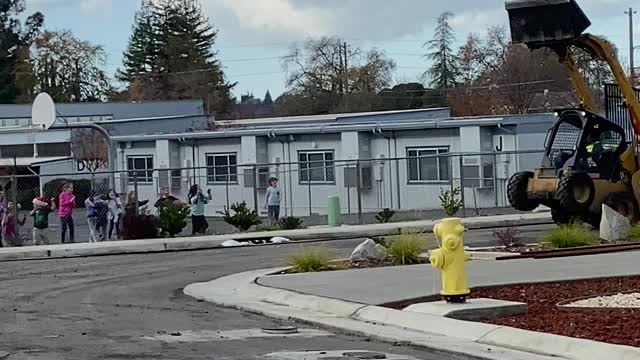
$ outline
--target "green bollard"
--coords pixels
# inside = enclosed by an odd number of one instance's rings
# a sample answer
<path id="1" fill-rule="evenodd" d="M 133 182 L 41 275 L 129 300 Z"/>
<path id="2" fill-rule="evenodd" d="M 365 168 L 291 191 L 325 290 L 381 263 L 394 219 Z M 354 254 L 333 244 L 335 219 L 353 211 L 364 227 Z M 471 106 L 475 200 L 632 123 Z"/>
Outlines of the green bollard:
<path id="1" fill-rule="evenodd" d="M 337 194 L 328 198 L 328 227 L 338 227 L 342 225 L 341 220 L 341 215 L 340 198 Z"/>

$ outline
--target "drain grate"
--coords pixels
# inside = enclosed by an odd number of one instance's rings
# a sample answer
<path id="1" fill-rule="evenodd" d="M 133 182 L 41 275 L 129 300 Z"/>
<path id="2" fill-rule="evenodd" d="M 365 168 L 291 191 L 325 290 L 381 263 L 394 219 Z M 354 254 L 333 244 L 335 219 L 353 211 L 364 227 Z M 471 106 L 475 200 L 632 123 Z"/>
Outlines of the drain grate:
<path id="1" fill-rule="evenodd" d="M 263 328 L 261 329 L 264 333 L 274 335 L 281 335 L 296 334 L 299 332 L 297 327 L 289 326 L 283 326 L 281 327 L 277 327 Z"/>

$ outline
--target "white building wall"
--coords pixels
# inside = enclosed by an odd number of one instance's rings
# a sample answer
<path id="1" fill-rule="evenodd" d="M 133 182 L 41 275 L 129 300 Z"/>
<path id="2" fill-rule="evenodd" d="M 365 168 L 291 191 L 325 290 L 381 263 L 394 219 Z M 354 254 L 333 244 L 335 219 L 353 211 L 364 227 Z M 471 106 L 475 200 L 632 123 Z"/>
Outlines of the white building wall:
<path id="1" fill-rule="evenodd" d="M 476 152 L 499 145 L 501 137 L 504 152 L 518 150 L 516 135 L 495 129 L 485 129 L 482 138 L 480 128 L 472 127 L 464 131 L 461 139 L 459 129 L 432 129 L 405 131 L 381 134 L 350 132 L 339 134 L 320 134 L 270 138 L 262 137 L 229 138 L 180 142 L 143 142 L 122 150 L 118 160 L 120 170 L 126 167 L 126 157 L 134 155 L 154 156 L 154 167 L 161 167 L 163 162 L 172 167 L 177 162 L 183 167 L 189 164 L 199 169 L 183 171 L 180 185 L 173 194 L 186 201 L 189 186 L 195 182 L 205 189 L 211 189 L 214 199 L 206 208 L 207 215 L 216 216 L 226 205 L 245 200 L 251 209 L 255 206 L 255 194 L 261 215 L 266 215 L 265 200 L 265 186 L 261 183 L 254 194 L 254 187 L 248 186 L 254 165 L 268 164 L 268 175 L 279 178 L 282 191 L 282 215 L 307 216 L 311 214 L 326 214 L 328 196 L 337 195 L 341 198 L 342 212 L 356 214 L 358 210 L 357 188 L 347 189 L 345 185 L 345 160 L 360 161 L 362 166 L 371 166 L 373 172 L 372 187 L 361 189 L 362 211 L 374 212 L 384 208 L 425 210 L 440 208 L 440 190 L 460 186 L 461 170 L 458 156 L 450 157 L 450 180 L 416 183 L 410 182 L 406 158 L 408 149 L 421 148 L 447 148 L 449 153 Z M 465 189 L 466 208 L 495 206 L 497 192 L 499 206 L 505 205 L 504 182 L 517 168 L 520 157 L 512 155 L 495 155 L 498 182 L 491 189 Z M 335 182 L 327 184 L 313 184 L 310 189 L 307 183 L 300 183 L 298 163 L 300 151 L 330 151 L 334 153 L 335 169 Z M 207 155 L 215 154 L 236 154 L 238 181 L 227 184 L 209 182 L 207 178 Z M 155 179 L 153 183 L 139 185 L 140 198 L 154 200 L 158 192 L 158 183 Z M 369 159 L 377 159 L 367 163 L 363 157 L 364 152 Z"/>

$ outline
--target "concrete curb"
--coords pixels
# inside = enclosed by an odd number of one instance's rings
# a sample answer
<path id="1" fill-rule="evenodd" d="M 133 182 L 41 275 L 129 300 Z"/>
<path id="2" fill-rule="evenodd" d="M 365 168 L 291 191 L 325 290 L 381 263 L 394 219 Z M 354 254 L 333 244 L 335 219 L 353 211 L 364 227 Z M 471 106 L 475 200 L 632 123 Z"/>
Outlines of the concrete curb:
<path id="1" fill-rule="evenodd" d="M 0 262 L 27 259 L 63 258 L 157 252 L 199 250 L 219 248 L 224 241 L 232 239 L 240 241 L 267 239 L 274 237 L 284 237 L 294 241 L 325 240 L 335 240 L 368 237 L 375 237 L 400 234 L 405 231 L 418 231 L 431 232 L 437 221 L 433 220 L 410 222 L 348 226 L 333 228 L 321 228 L 255 233 L 220 235 L 186 238 L 104 242 L 98 243 L 86 243 L 64 244 L 34 247 L 10 248 L 0 248 Z M 465 226 L 470 229 L 478 229 L 496 227 L 533 225 L 550 223 L 551 219 L 549 213 L 524 214 L 491 216 L 462 219 Z"/>
<path id="2" fill-rule="evenodd" d="M 386 341 L 407 343 L 449 353 L 453 352 L 486 359 L 554 359 L 599 360 L 605 358 L 620 360 L 634 360 L 640 358 L 640 349 L 633 347 L 614 345 L 592 341 L 487 324 L 456 320 L 426 314 L 412 313 L 386 308 L 303 294 L 259 285 L 257 281 L 260 277 L 279 272 L 284 269 L 268 269 L 237 274 L 204 283 L 191 284 L 184 289 L 184 294 L 222 306 L 283 319 L 294 319 L 333 329 L 337 329 Z"/>

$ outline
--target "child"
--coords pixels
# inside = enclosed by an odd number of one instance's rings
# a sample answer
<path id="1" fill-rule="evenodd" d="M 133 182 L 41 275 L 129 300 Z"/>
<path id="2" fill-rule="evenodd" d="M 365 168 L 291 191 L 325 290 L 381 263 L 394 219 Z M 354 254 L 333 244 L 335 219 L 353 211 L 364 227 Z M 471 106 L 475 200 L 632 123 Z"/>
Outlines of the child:
<path id="1" fill-rule="evenodd" d="M 206 234 L 209 225 L 205 217 L 205 206 L 212 199 L 211 190 L 207 190 L 207 196 L 204 196 L 200 187 L 197 184 L 192 186 L 189 192 L 189 200 L 191 205 L 192 229 L 192 235 L 194 236 L 200 234 Z"/>
<path id="2" fill-rule="evenodd" d="M 75 232 L 73 218 L 73 211 L 75 207 L 75 197 L 73 193 L 73 184 L 68 183 L 63 186 L 63 190 L 60 194 L 58 204 L 57 203 L 59 217 L 61 222 L 61 243 L 66 243 L 66 234 L 68 228 L 69 234 L 70 243 L 75 243 Z"/>
<path id="3" fill-rule="evenodd" d="M 90 195 L 85 201 L 85 213 L 89 229 L 89 242 L 98 242 L 98 237 L 96 233 L 96 229 L 97 215 L 95 208 L 95 192 L 91 191 Z"/>
<path id="4" fill-rule="evenodd" d="M 268 210 L 268 214 L 271 226 L 278 224 L 280 213 L 280 209 L 281 195 L 280 190 L 278 186 L 278 179 L 272 176 L 269 180 L 269 186 L 266 191 L 266 201 Z"/>
<path id="5" fill-rule="evenodd" d="M 6 246 L 11 247 L 17 247 L 22 246 L 17 228 L 18 225 L 21 226 L 26 222 L 26 215 L 21 219 L 23 220 L 18 219 L 14 211 L 14 206 L 13 202 L 8 202 L 3 216 L 1 225 L 2 229 L 2 236 L 5 242 Z"/>
<path id="6" fill-rule="evenodd" d="M 47 203 L 45 198 L 41 196 L 32 200 L 34 210 L 30 214 L 33 218 L 33 227 L 32 234 L 34 245 L 38 246 L 41 245 L 49 245 L 48 232 L 48 221 L 49 213 L 55 210 L 55 206 L 51 206 Z M 52 204 L 55 204 L 54 199 L 52 199 Z"/>
<path id="7" fill-rule="evenodd" d="M 95 229 L 96 241 L 105 241 L 107 237 L 107 230 L 109 209 L 106 197 L 103 196 L 95 199 L 94 203 L 95 207 L 94 207 L 96 215 Z"/>
<path id="8" fill-rule="evenodd" d="M 121 239 L 120 226 L 120 222 L 123 212 L 123 206 L 121 201 L 117 193 L 113 189 L 109 193 L 107 201 L 109 210 L 109 228 L 108 239 L 111 240 L 113 235 L 115 229 L 117 239 Z"/>

